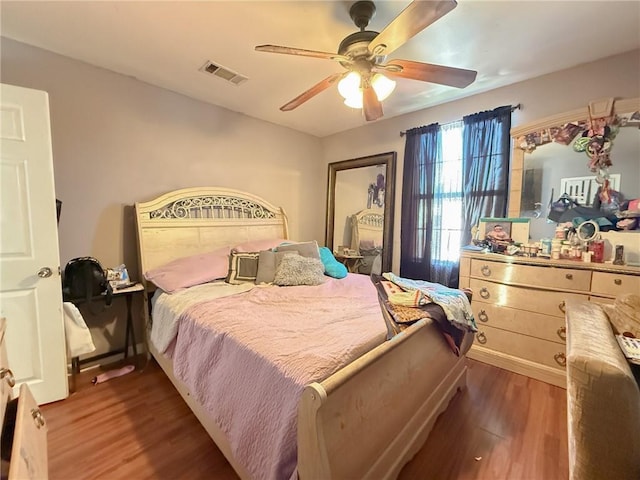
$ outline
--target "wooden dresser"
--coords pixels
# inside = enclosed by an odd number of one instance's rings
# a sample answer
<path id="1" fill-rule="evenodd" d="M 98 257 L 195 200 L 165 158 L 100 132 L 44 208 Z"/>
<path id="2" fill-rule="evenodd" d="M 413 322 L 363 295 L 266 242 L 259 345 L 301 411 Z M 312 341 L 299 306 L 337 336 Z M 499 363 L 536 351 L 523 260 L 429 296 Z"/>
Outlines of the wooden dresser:
<path id="1" fill-rule="evenodd" d="M 623 293 L 640 293 L 640 268 L 537 258 L 512 257 L 505 255 L 462 251 L 460 267 L 460 288 L 471 288 L 473 292 L 472 306 L 479 330 L 474 344 L 467 356 L 471 358 L 562 387 L 566 386 L 565 363 L 565 339 L 566 333 L 564 313 L 565 301 L 570 298 L 580 299 L 604 303 L 612 303 L 616 296 Z"/>
<path id="2" fill-rule="evenodd" d="M 47 464 L 47 427 L 43 416 L 27 385 L 21 385 L 19 397 L 14 399 L 12 393 L 14 382 L 13 374 L 9 368 L 4 343 L 4 338 L 6 322 L 4 318 L 0 318 L 0 419 L 2 419 L 2 434 L 0 442 L 1 458 L 1 479 L 17 480 L 46 479 L 48 475 Z"/>

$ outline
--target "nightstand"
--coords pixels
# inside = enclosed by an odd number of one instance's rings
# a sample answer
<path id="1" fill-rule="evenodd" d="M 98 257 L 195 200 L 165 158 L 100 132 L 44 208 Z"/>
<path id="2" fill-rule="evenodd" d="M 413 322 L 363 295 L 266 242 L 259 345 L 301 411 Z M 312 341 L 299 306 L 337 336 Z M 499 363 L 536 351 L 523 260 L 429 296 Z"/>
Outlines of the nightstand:
<path id="1" fill-rule="evenodd" d="M 140 283 L 136 283 L 128 287 L 113 290 L 113 298 L 125 298 L 127 307 L 127 315 L 124 347 L 121 349 L 114 350 L 101 354 L 86 358 L 72 357 L 72 372 L 76 374 L 80 372 L 80 365 L 107 357 L 119 353 L 123 353 L 125 359 L 128 358 L 129 344 L 130 340 L 134 358 L 137 356 L 137 348 L 133 324 L 133 316 L 132 311 L 133 295 L 140 294 L 144 291 L 144 286 Z M 77 300 L 69 300 L 77 306 L 85 302 L 85 299 L 79 299 Z M 105 296 L 99 296 L 92 299 L 97 301 L 104 300 Z"/>
<path id="2" fill-rule="evenodd" d="M 337 253 L 334 253 L 335 258 L 346 266 L 348 271 L 351 273 L 358 273 L 358 267 L 359 267 L 364 256 L 358 255 L 345 255 Z"/>

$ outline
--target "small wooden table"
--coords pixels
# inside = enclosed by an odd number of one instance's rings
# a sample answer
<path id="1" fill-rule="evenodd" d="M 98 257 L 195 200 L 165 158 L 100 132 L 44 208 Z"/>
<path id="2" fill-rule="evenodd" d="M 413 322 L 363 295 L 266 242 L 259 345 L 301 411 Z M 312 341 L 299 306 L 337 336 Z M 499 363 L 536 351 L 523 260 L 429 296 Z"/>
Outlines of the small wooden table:
<path id="1" fill-rule="evenodd" d="M 144 291 L 144 286 L 140 283 L 136 283 L 128 287 L 113 290 L 113 298 L 124 297 L 126 301 L 127 309 L 127 315 L 124 347 L 97 355 L 85 358 L 72 357 L 72 372 L 75 374 L 80 373 L 80 365 L 116 354 L 123 353 L 125 359 L 128 358 L 129 344 L 130 339 L 134 358 L 137 356 L 137 348 L 133 326 L 132 303 L 133 296 L 137 293 Z M 87 301 L 84 299 L 71 299 L 70 302 L 77 306 Z M 103 295 L 92 298 L 92 301 L 105 301 L 105 296 Z"/>
<path id="2" fill-rule="evenodd" d="M 361 262 L 364 257 L 361 255 L 346 255 L 335 253 L 334 255 L 336 259 L 345 265 L 350 273 L 358 273 L 358 267 L 360 266 Z"/>

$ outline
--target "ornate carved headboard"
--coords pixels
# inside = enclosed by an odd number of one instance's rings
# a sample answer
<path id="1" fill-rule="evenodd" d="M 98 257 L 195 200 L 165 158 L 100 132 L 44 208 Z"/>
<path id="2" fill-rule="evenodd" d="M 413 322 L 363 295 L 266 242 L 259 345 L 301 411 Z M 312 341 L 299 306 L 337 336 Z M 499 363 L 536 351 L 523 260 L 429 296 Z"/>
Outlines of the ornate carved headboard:
<path id="1" fill-rule="evenodd" d="M 382 246 L 383 242 L 384 213 L 380 210 L 368 209 L 364 209 L 352 216 L 352 225 L 351 248 L 360 251 L 360 242 L 363 240 L 371 240 L 374 246 Z"/>
<path id="2" fill-rule="evenodd" d="M 286 214 L 282 208 L 273 205 L 259 197 L 242 191 L 213 187 L 203 187 L 175 190 L 150 201 L 135 203 L 140 269 L 141 274 L 175 259 L 209 251 L 225 246 L 233 246 L 249 241 L 273 238 L 288 238 L 288 227 Z"/>

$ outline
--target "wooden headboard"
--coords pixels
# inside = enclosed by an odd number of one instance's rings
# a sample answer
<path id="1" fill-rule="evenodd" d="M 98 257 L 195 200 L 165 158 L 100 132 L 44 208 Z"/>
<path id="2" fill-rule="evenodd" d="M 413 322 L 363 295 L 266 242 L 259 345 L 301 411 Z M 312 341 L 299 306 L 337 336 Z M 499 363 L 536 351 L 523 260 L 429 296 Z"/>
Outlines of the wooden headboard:
<path id="1" fill-rule="evenodd" d="M 200 187 L 183 189 L 170 192 L 147 202 L 140 202 L 135 204 L 138 241 L 138 249 L 141 274 L 175 259 L 209 251 L 225 246 L 233 246 L 246 242 L 274 238 L 288 239 L 288 226 L 286 214 L 281 207 L 277 207 L 257 196 L 237 190 L 213 187 Z"/>
<path id="2" fill-rule="evenodd" d="M 380 209 L 376 210 L 372 209 L 364 209 L 352 216 L 352 233 L 351 248 L 355 250 L 359 251 L 360 243 L 361 240 L 372 240 L 375 245 L 381 246 L 383 242 L 383 237 L 384 215 Z"/>

